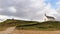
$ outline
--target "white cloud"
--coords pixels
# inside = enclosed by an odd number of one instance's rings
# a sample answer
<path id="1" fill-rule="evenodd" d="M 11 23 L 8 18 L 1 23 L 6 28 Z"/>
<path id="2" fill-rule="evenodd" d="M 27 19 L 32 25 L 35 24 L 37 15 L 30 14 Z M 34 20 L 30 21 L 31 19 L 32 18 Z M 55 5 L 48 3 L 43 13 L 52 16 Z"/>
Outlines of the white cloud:
<path id="1" fill-rule="evenodd" d="M 60 1 L 59 1 L 55 3 L 57 4 L 57 6 L 56 10 L 59 16 L 60 16 Z"/>
<path id="2" fill-rule="evenodd" d="M 58 12 L 54 9 L 52 9 L 52 7 L 50 3 L 49 3 L 41 10 L 43 11 L 38 11 L 37 14 L 40 15 L 42 14 L 42 17 L 45 13 L 49 16 L 51 16 L 55 17 L 54 14 L 58 14 Z"/>
<path id="3" fill-rule="evenodd" d="M 59 14 L 60 12 L 60 1 L 56 2 L 57 5 L 58 6 L 56 10 Z"/>
<path id="4" fill-rule="evenodd" d="M 4 13 L 4 12 L 5 11 L 1 12 L 0 13 L 2 13 L 6 15 L 10 14 L 9 15 L 11 16 L 12 12 L 14 14 L 16 14 L 13 16 L 18 16 L 16 17 L 14 18 L 18 19 L 19 19 L 21 16 L 23 19 L 28 19 L 39 20 L 39 21 L 43 19 L 45 12 L 49 15 L 54 16 L 54 14 L 58 14 L 56 10 L 52 8 L 52 6 L 49 2 L 47 5 L 44 1 L 46 0 L 5 0 L 7 1 L 1 0 L 2 1 L 1 5 L 2 5 L 4 9 L 7 8 L 6 11 L 8 12 Z M 7 19 L 9 17 L 10 19 L 11 17 L 8 16 Z M 59 10 L 59 12 L 60 12 L 60 11 Z M 20 17 L 18 18 L 17 17 L 18 17 Z M 4 17 L 4 19 L 5 19 L 5 18 Z M 7 13 L 7 14 L 6 14 L 6 13 Z"/>
<path id="5" fill-rule="evenodd" d="M 9 11 L 13 13 L 16 13 L 16 9 L 13 5 L 12 7 L 9 7 L 8 10 Z"/>
<path id="6" fill-rule="evenodd" d="M 0 16 L 0 22 L 2 22 L 6 20 L 6 19 L 10 19 L 10 17 L 9 16 L 1 15 Z"/>
<path id="7" fill-rule="evenodd" d="M 1 15 L 0 14 L 0 19 L 9 19 L 10 17 L 9 16 Z"/>
<path id="8" fill-rule="evenodd" d="M 5 9 L 0 8 L 0 12 L 1 11 Z"/>
<path id="9" fill-rule="evenodd" d="M 43 11 L 45 11 L 45 13 L 49 14 L 47 15 L 51 14 L 50 15 L 58 14 L 56 10 L 52 8 L 51 4 L 49 2 L 48 4 Z"/>
<path id="10" fill-rule="evenodd" d="M 59 1 L 57 2 L 55 3 L 59 5 L 60 5 L 60 1 Z"/>
<path id="11" fill-rule="evenodd" d="M 44 0 L 29 0 L 32 2 L 30 6 L 30 7 L 39 8 L 43 8 L 46 4 L 45 5 Z"/>
<path id="12" fill-rule="evenodd" d="M 59 6 L 56 10 L 58 13 L 59 15 L 60 13 L 60 8 Z"/>
<path id="13" fill-rule="evenodd" d="M 13 18 L 17 20 L 25 20 L 29 21 L 29 19 L 25 19 L 18 17 L 12 16 L 0 15 L 0 22 L 2 22 L 6 20 L 7 19 L 13 19 Z"/>
<path id="14" fill-rule="evenodd" d="M 57 3 L 56 1 L 57 8 L 60 8 L 60 1 L 58 1 Z"/>

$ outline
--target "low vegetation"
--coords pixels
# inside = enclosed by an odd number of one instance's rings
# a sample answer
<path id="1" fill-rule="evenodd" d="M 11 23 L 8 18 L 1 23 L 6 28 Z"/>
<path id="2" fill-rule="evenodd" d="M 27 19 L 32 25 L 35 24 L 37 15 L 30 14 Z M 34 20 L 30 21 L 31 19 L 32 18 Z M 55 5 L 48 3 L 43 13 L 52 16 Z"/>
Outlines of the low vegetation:
<path id="1" fill-rule="evenodd" d="M 16 27 L 16 29 L 21 30 L 19 29 L 24 30 L 46 30 L 44 31 L 49 30 L 54 30 L 52 31 L 56 30 L 60 30 L 60 21 L 48 21 L 42 22 L 30 21 L 19 20 L 7 19 L 7 20 L 1 23 L 0 24 L 0 31 L 7 29 L 9 27 L 17 26 Z"/>

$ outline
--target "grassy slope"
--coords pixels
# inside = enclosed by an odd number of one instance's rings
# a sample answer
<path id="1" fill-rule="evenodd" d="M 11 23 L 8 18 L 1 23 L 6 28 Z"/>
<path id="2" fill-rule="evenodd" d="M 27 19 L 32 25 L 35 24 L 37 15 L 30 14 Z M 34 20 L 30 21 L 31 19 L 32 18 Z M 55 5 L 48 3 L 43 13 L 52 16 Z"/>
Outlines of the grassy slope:
<path id="1" fill-rule="evenodd" d="M 0 24 L 0 31 L 7 29 L 8 27 L 17 26 L 23 25 L 32 24 L 37 23 L 32 21 L 27 21 L 19 20 L 15 20 L 7 19 L 7 20 L 1 23 Z"/>
<path id="2" fill-rule="evenodd" d="M 33 21 L 29 21 L 17 20 L 11 20 L 9 19 L 1 23 L 0 24 L 0 30 L 4 30 L 8 28 L 9 27 L 16 26 L 17 29 L 21 29 L 28 30 L 60 30 L 60 22 L 58 21 L 51 21 L 41 22 L 43 23 Z"/>
<path id="3" fill-rule="evenodd" d="M 38 30 L 60 30 L 60 22 L 56 21 L 47 21 L 45 22 L 39 23 L 39 22 L 35 24 L 29 24 L 31 25 L 26 24 L 28 25 L 22 25 L 21 27 L 21 25 L 16 27 L 19 29 L 24 29 L 28 30 L 26 29 Z"/>

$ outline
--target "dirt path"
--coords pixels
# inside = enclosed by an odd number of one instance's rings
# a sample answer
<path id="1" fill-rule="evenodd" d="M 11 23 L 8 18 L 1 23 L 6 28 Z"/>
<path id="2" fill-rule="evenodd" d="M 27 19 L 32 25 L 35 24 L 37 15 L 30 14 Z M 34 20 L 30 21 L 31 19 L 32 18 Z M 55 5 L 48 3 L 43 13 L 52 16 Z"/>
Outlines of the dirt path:
<path id="1" fill-rule="evenodd" d="M 7 29 L 4 31 L 0 31 L 0 34 L 8 34 L 12 33 L 13 30 L 14 32 L 15 27 L 11 27 Z"/>
<path id="2" fill-rule="evenodd" d="M 60 34 L 60 31 L 38 31 L 26 30 L 16 30 L 11 34 Z"/>
<path id="3" fill-rule="evenodd" d="M 60 31 L 41 31 L 29 30 L 18 30 L 14 28 L 16 27 L 12 27 L 8 28 L 8 29 L 4 31 L 0 31 L 0 34 L 60 34 Z"/>

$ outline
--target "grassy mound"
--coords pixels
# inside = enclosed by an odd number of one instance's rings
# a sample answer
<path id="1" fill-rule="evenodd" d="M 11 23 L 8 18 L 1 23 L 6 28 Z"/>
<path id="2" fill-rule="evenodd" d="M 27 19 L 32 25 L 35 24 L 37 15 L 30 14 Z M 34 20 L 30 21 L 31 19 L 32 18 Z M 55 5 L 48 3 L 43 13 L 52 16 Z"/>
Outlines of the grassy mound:
<path id="1" fill-rule="evenodd" d="M 7 20 L 1 23 L 0 24 L 0 31 L 4 30 L 10 27 L 16 26 L 16 29 L 18 29 L 21 30 L 19 29 L 24 30 L 60 30 L 60 21 L 50 21 L 42 22 L 30 21 L 19 20 L 7 19 Z"/>
<path id="2" fill-rule="evenodd" d="M 56 30 L 60 30 L 60 22 L 58 21 L 47 21 L 45 22 L 41 22 L 43 23 L 38 22 L 33 24 L 21 25 L 17 26 L 17 29 L 28 30 L 53 30 L 51 31 Z"/>
<path id="3" fill-rule="evenodd" d="M 7 20 L 1 23 L 0 24 L 0 31 L 6 30 L 6 29 L 10 27 L 17 26 L 15 27 L 22 25 L 32 24 L 37 23 L 32 21 L 27 21 L 19 20 L 7 19 Z"/>

